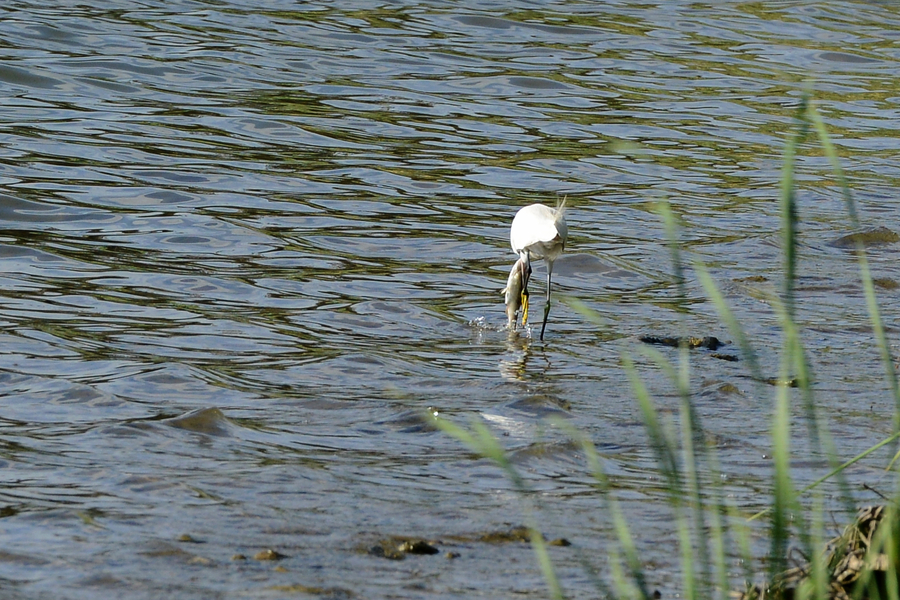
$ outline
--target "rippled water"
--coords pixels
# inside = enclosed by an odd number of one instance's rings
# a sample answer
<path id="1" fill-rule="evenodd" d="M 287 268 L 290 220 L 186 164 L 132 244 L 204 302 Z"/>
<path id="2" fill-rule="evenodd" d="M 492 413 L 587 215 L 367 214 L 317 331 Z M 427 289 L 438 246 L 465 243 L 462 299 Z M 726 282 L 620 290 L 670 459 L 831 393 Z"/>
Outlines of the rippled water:
<path id="1" fill-rule="evenodd" d="M 10 2 L 0 9 L 0 294 L 0 436 L 3 485 L 0 489 L 0 574 L 4 598 L 180 597 L 545 597 L 543 581 L 526 543 L 489 544 L 479 536 L 523 523 L 523 505 L 502 474 L 420 419 L 428 406 L 459 422 L 480 414 L 495 429 L 541 498 L 540 521 L 548 538 L 567 537 L 575 546 L 552 550 L 571 597 L 595 597 L 578 563 L 579 550 L 604 569 L 610 528 L 579 453 L 543 420 L 559 415 L 591 436 L 627 505 L 653 586 L 671 597 L 679 588 L 670 518 L 620 356 L 636 350 L 638 335 L 675 335 L 679 330 L 669 257 L 652 201 L 665 195 L 681 217 L 686 250 L 708 262 L 773 375 L 781 337 L 763 291 L 780 280 L 778 185 L 783 147 L 801 91 L 809 84 L 837 144 L 867 227 L 897 223 L 900 10 L 890 3 L 487 3 L 476 10 L 450 3 L 145 2 Z M 892 409 L 871 339 L 854 257 L 829 243 L 850 230 L 828 163 L 810 140 L 798 163 L 802 225 L 800 304 L 821 406 L 845 458 L 889 434 Z M 734 502 L 749 512 L 767 503 L 770 401 L 757 395 L 744 367 L 697 351 L 692 365 L 698 411 L 717 444 Z M 531 202 L 553 203 L 567 194 L 570 241 L 553 283 L 603 315 L 603 327 L 556 303 L 544 344 L 532 330 L 509 334 L 500 293 L 513 260 L 507 230 L 515 210 Z M 872 248 L 872 263 L 891 336 L 899 312 L 896 245 Z M 442 554 L 390 561 L 367 551 L 389 535 L 435 540 Z M 728 337 L 693 279 L 688 327 L 692 334 Z M 824 472 L 797 425 L 798 480 L 813 480 Z M 644 370 L 661 408 L 674 413 L 679 402 L 659 372 Z M 878 485 L 878 462 L 852 470 L 850 480 Z M 278 562 L 253 560 L 266 547 L 287 556 Z M 539 266 L 533 298 L 539 316 L 543 276 Z"/>

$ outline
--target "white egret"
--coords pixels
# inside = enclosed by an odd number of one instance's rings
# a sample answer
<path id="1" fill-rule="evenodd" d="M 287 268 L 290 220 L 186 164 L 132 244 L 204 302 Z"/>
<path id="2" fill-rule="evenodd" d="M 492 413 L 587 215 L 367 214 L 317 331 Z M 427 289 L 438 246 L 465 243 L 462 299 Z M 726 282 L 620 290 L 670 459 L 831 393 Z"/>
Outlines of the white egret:
<path id="1" fill-rule="evenodd" d="M 533 204 L 520 209 L 513 219 L 510 235 L 511 247 L 519 257 L 509 276 L 505 296 L 510 326 L 514 328 L 519 305 L 523 310 L 523 325 L 527 324 L 528 306 L 528 284 L 532 270 L 531 260 L 543 259 L 547 267 L 547 285 L 546 300 L 540 338 L 543 339 L 551 304 L 550 292 L 553 264 L 563 251 L 567 238 L 567 226 L 565 218 L 565 199 L 564 197 L 555 210 L 542 204 Z"/>

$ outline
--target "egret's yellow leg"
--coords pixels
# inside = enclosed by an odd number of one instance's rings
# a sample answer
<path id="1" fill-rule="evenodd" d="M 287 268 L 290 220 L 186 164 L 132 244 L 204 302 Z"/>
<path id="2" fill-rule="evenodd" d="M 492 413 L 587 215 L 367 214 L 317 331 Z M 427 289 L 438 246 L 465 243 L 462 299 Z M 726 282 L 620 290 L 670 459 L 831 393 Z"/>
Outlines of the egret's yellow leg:
<path id="1" fill-rule="evenodd" d="M 527 324 L 528 312 L 528 305 L 529 307 L 528 298 L 528 294 L 527 289 L 523 289 L 521 296 L 521 304 L 523 308 L 523 313 L 522 322 L 523 328 Z"/>

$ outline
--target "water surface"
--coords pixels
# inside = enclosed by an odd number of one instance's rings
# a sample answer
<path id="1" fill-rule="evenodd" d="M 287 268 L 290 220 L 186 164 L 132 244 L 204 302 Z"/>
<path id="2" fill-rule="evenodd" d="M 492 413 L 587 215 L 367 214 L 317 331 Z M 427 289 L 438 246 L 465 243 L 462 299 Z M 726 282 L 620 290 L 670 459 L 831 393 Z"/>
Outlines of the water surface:
<path id="1" fill-rule="evenodd" d="M 680 218 L 686 254 L 706 261 L 750 334 L 766 373 L 777 374 L 781 334 L 766 294 L 780 284 L 778 193 L 782 153 L 802 91 L 810 86 L 844 163 L 865 227 L 897 226 L 900 11 L 888 3 L 488 3 L 478 10 L 442 3 L 150 2 L 15 4 L 0 9 L 0 295 L 0 439 L 3 482 L 0 492 L 0 575 L 6 596 L 18 598 L 179 597 L 546 597 L 543 581 L 527 543 L 489 544 L 479 537 L 523 523 L 523 503 L 502 473 L 422 421 L 427 408 L 459 423 L 483 417 L 500 437 L 538 496 L 544 534 L 574 543 L 551 549 L 570 597 L 597 596 L 577 561 L 580 552 L 604 572 L 611 527 L 581 455 L 546 419 L 563 418 L 591 437 L 626 506 L 654 588 L 669 598 L 679 590 L 671 516 L 620 356 L 638 352 L 640 335 L 728 335 L 691 275 L 689 310 L 681 324 L 671 265 L 654 201 L 668 197 Z M 797 173 L 801 211 L 800 317 L 816 378 L 816 399 L 844 458 L 853 456 L 890 433 L 893 409 L 872 339 L 853 254 L 832 243 L 852 229 L 829 166 L 812 140 L 802 146 Z M 769 426 L 773 389 L 754 387 L 745 365 L 696 351 L 691 369 L 698 411 L 717 446 L 730 498 L 748 514 L 766 505 L 770 489 Z M 580 300 L 600 315 L 603 326 L 556 302 L 543 344 L 532 329 L 508 333 L 500 292 L 513 261 L 507 231 L 516 209 L 533 202 L 553 203 L 567 195 L 570 241 L 553 274 L 556 291 Z M 898 315 L 896 243 L 869 249 L 889 334 Z M 441 554 L 390 561 L 367 551 L 388 536 L 415 536 L 435 541 Z M 799 483 L 817 479 L 826 467 L 799 422 L 793 442 Z M 860 504 L 874 500 L 859 484 L 880 485 L 881 456 L 849 471 Z M 676 414 L 679 400 L 659 370 L 642 369 L 665 414 Z M 537 267 L 533 314 L 540 315 L 543 271 Z M 286 556 L 276 563 L 252 558 L 268 547 Z"/>

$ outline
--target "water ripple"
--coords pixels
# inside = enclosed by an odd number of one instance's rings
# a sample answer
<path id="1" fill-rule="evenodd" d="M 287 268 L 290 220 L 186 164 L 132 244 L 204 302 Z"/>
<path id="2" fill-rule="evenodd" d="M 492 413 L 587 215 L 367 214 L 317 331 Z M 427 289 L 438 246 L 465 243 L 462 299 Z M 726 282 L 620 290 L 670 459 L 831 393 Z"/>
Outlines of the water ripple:
<path id="1" fill-rule="evenodd" d="M 499 3 L 480 10 L 428 1 L 331 3 L 156 1 L 50 7 L 26 0 L 0 8 L 5 59 L 0 68 L 0 386 L 0 463 L 4 468 L 0 531 L 7 546 L 33 550 L 0 556 L 0 575 L 25 596 L 90 597 L 109 588 L 133 597 L 230 595 L 303 582 L 376 598 L 411 583 L 409 572 L 357 550 L 370 533 L 471 540 L 520 518 L 513 485 L 429 424 L 426 409 L 460 422 L 481 414 L 498 434 L 532 485 L 548 499 L 542 518 L 549 536 L 574 540 L 591 555 L 604 556 L 605 531 L 589 476 L 572 444 L 543 421 L 549 415 L 567 419 L 594 439 L 634 518 L 645 524 L 639 544 L 661 568 L 653 587 L 675 594 L 666 542 L 674 543 L 663 490 L 651 482 L 656 472 L 620 362 L 641 334 L 675 334 L 681 326 L 667 247 L 653 202 L 666 196 L 680 217 L 685 253 L 708 262 L 759 350 L 764 368 L 775 371 L 781 342 L 766 292 L 780 279 L 778 193 L 783 146 L 803 89 L 812 88 L 868 226 L 896 222 L 899 12 L 890 5 L 854 2 L 700 5 L 693 3 Z M 799 293 L 820 389 L 843 452 L 853 456 L 889 431 L 891 409 L 882 392 L 854 261 L 828 244 L 850 228 L 827 161 L 810 142 L 801 146 L 796 177 L 803 221 Z M 537 343 L 534 329 L 509 334 L 500 293 L 513 258 L 507 228 L 517 208 L 533 202 L 552 204 L 567 195 L 570 241 L 554 272 L 554 288 L 597 311 L 602 327 L 560 301 L 554 305 L 546 344 Z M 767 404 L 756 399 L 741 365 L 697 354 L 694 367 L 698 409 L 716 440 L 735 503 L 752 511 L 769 483 Z M 503 548 L 509 573 L 496 573 L 497 549 L 465 541 L 466 576 L 422 562 L 416 592 L 423 597 L 532 593 L 543 585 L 528 548 Z M 882 283 L 881 309 L 889 321 L 899 308 L 889 282 L 900 281 L 892 244 L 872 251 L 871 268 Z M 685 325 L 697 334 L 727 336 L 692 279 Z M 239 566 L 229 558 L 268 547 L 283 549 L 285 572 Z M 677 412 L 678 397 L 664 379 L 649 376 L 647 381 L 663 411 Z M 822 474 L 814 456 L 797 470 L 801 484 Z M 564 581 L 572 597 L 593 597 L 582 577 Z M 544 267 L 536 264 L 533 309 L 540 313 Z M 795 451 L 810 455 L 807 439 L 797 439 Z M 178 542 L 184 533 L 205 543 Z"/>

